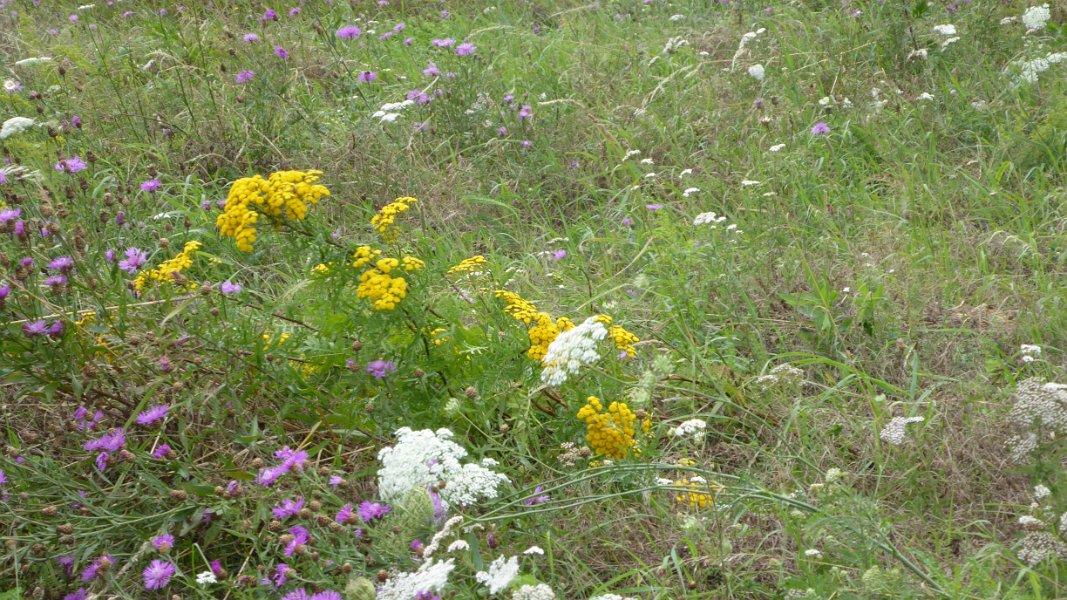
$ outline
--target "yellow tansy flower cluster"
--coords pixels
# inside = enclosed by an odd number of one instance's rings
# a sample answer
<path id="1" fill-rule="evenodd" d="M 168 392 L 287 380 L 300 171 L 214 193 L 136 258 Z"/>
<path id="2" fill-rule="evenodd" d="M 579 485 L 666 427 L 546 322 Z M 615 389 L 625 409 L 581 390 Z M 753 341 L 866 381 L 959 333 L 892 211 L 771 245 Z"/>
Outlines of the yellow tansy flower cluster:
<path id="1" fill-rule="evenodd" d="M 361 275 L 357 293 L 357 297 L 369 299 L 376 310 L 393 310 L 407 294 L 408 283 L 402 276 L 392 276 L 393 271 L 399 269 L 409 272 L 424 269 L 425 263 L 421 260 L 411 256 L 405 256 L 400 260 L 393 258 L 380 258 L 373 263 L 373 267 L 367 270 Z M 380 255 L 381 251 L 372 249 L 368 246 L 361 246 L 355 251 L 353 266 L 358 267 L 366 266 L 374 259 Z"/>
<path id="2" fill-rule="evenodd" d="M 702 478 L 698 476 L 689 476 L 675 481 L 671 484 L 676 488 L 684 488 L 684 491 L 680 490 L 676 491 L 675 500 L 677 503 L 687 505 L 691 508 L 702 509 L 713 507 L 714 501 L 714 493 L 718 491 L 718 487 L 714 485 L 710 485 Z"/>
<path id="3" fill-rule="evenodd" d="M 607 315 L 599 315 L 595 319 L 608 327 L 608 336 L 615 344 L 618 349 L 625 353 L 627 358 L 633 358 L 636 354 L 635 344 L 641 340 L 636 335 L 617 325 L 611 326 L 612 318 Z"/>
<path id="4" fill-rule="evenodd" d="M 445 274 L 469 273 L 476 270 L 487 263 L 487 259 L 483 256 L 477 255 L 470 258 L 465 259 L 458 264 L 450 268 Z"/>
<path id="5" fill-rule="evenodd" d="M 309 204 L 316 204 L 321 198 L 331 193 L 325 186 L 315 184 L 323 172 L 315 170 L 304 171 L 282 171 L 273 173 L 266 179 L 258 175 L 248 178 L 241 178 L 234 182 L 230 188 L 223 213 L 217 218 L 216 224 L 222 236 L 235 238 L 237 247 L 243 251 L 251 251 L 256 240 L 255 226 L 261 213 L 277 221 L 286 219 L 299 221 L 305 219 Z"/>
<path id="6" fill-rule="evenodd" d="M 188 241 L 184 246 L 183 250 L 172 258 L 159 264 L 155 269 L 142 271 L 133 282 L 134 290 L 141 291 L 148 282 L 153 281 L 159 283 L 173 283 L 175 275 L 192 265 L 192 255 L 203 245 L 198 241 Z"/>
<path id="7" fill-rule="evenodd" d="M 506 305 L 504 309 L 505 313 L 528 326 L 528 335 L 531 346 L 527 351 L 527 357 L 540 362 L 547 352 L 548 347 L 560 333 L 573 328 L 575 324 L 569 319 L 563 316 L 555 320 L 547 313 L 537 310 L 536 306 L 515 293 L 502 290 L 497 290 L 495 296 L 504 300 Z"/>
<path id="8" fill-rule="evenodd" d="M 605 413 L 601 401 L 596 397 L 591 395 L 577 414 L 577 418 L 587 424 L 586 439 L 592 449 L 599 454 L 616 459 L 624 458 L 635 445 L 635 439 L 637 417 L 624 402 L 612 402 Z"/>
<path id="9" fill-rule="evenodd" d="M 269 350 L 272 346 L 276 347 L 281 345 L 292 336 L 286 332 L 282 332 L 275 340 L 273 335 L 265 332 L 261 337 L 264 343 L 263 348 L 264 351 Z"/>
<path id="10" fill-rule="evenodd" d="M 397 216 L 406 211 L 418 201 L 412 197 L 400 197 L 384 207 L 372 218 L 371 223 L 374 228 L 384 240 L 389 241 L 395 240 L 400 233 L 393 226 Z"/>

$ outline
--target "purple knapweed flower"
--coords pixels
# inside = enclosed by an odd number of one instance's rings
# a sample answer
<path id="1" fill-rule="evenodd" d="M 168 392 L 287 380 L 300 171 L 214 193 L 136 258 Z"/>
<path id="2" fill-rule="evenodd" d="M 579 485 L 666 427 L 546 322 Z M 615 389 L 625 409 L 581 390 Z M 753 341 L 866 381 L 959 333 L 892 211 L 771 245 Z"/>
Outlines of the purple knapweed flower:
<path id="1" fill-rule="evenodd" d="M 377 379 L 382 379 L 389 373 L 396 371 L 396 365 L 391 361 L 387 361 L 379 359 L 368 363 L 366 370 L 367 372 Z"/>
<path id="2" fill-rule="evenodd" d="M 567 256 L 567 251 L 563 249 L 558 249 L 550 253 L 550 258 L 555 261 L 561 260 Z"/>
<path id="3" fill-rule="evenodd" d="M 74 268 L 74 260 L 68 256 L 61 256 L 51 260 L 48 264 L 48 268 L 62 272 L 67 272 Z"/>
<path id="4" fill-rule="evenodd" d="M 23 333 L 28 337 L 33 337 L 43 335 L 47 333 L 48 327 L 45 321 L 41 320 L 24 323 L 23 326 Z"/>
<path id="5" fill-rule="evenodd" d="M 822 122 L 817 122 L 811 129 L 811 134 L 816 135 L 824 135 L 830 133 L 830 127 L 826 123 Z"/>
<path id="6" fill-rule="evenodd" d="M 295 500 L 286 498 L 278 505 L 272 508 L 273 515 L 279 520 L 284 520 L 289 517 L 297 515 L 304 506 L 304 499 L 299 497 Z"/>
<path id="7" fill-rule="evenodd" d="M 78 156 L 76 155 L 69 158 L 60 160 L 55 166 L 55 170 L 73 174 L 87 169 L 87 164 Z"/>
<path id="8" fill-rule="evenodd" d="M 63 334 L 64 330 L 64 326 L 63 322 L 57 320 L 50 324 L 47 329 L 45 333 L 50 337 L 54 338 L 59 337 Z"/>
<path id="9" fill-rule="evenodd" d="M 539 495 L 544 489 L 544 485 L 539 485 L 535 487 L 534 492 L 535 496 L 526 499 L 522 502 L 527 506 L 531 506 L 544 503 L 549 501 L 549 495 Z"/>
<path id="10" fill-rule="evenodd" d="M 290 528 L 289 531 L 293 538 L 286 546 L 283 553 L 285 557 L 290 557 L 297 552 L 297 549 L 306 544 L 307 544 L 310 539 L 310 532 L 305 528 L 298 525 Z"/>
<path id="11" fill-rule="evenodd" d="M 290 9 L 289 14 L 290 17 L 294 17 L 298 16 L 301 12 L 301 9 L 298 7 L 294 7 Z"/>
<path id="12" fill-rule="evenodd" d="M 522 105 L 518 113 L 519 118 L 524 120 L 532 118 L 533 114 L 534 114 L 531 105 Z"/>
<path id="13" fill-rule="evenodd" d="M 150 425 L 164 418 L 169 410 L 169 406 L 164 404 L 151 407 L 139 414 L 136 419 L 136 422 L 141 425 Z"/>
<path id="14" fill-rule="evenodd" d="M 328 484 L 335 489 L 343 483 L 344 483 L 344 479 L 337 475 L 331 475 L 328 481 Z"/>
<path id="15" fill-rule="evenodd" d="M 73 416 L 79 430 L 86 431 L 92 428 L 102 420 L 104 415 L 101 411 L 97 410 L 93 415 L 92 419 L 87 419 L 88 411 L 87 407 L 81 406 L 74 412 Z"/>
<path id="16" fill-rule="evenodd" d="M 259 40 L 259 36 L 254 33 L 249 33 L 243 36 L 243 41 L 250 43 L 256 42 Z"/>
<path id="17" fill-rule="evenodd" d="M 456 54 L 459 56 L 465 56 L 475 53 L 476 47 L 473 43 L 469 42 L 463 42 L 456 47 Z"/>
<path id="18" fill-rule="evenodd" d="M 146 590 L 158 590 L 167 586 L 176 569 L 174 565 L 166 561 L 155 559 L 143 570 L 144 586 Z"/>
<path id="19" fill-rule="evenodd" d="M 441 75 L 441 72 L 435 63 L 430 62 L 427 67 L 427 68 L 422 71 L 425 76 L 432 77 L 436 77 Z"/>
<path id="20" fill-rule="evenodd" d="M 269 21 L 273 21 L 278 19 L 277 13 L 272 9 L 268 8 L 263 14 L 260 20 L 262 24 Z"/>
<path id="21" fill-rule="evenodd" d="M 158 445 L 151 453 L 152 458 L 159 460 L 164 458 L 170 453 L 171 449 L 168 444 L 163 443 Z"/>
<path id="22" fill-rule="evenodd" d="M 656 211 L 660 210 L 665 207 L 664 206 L 663 204 L 646 204 L 646 209 L 650 211 Z"/>
<path id="23" fill-rule="evenodd" d="M 169 552 L 169 550 L 173 547 L 175 539 L 171 534 L 168 533 L 157 536 L 151 540 L 152 546 L 157 550 L 163 553 Z"/>
<path id="24" fill-rule="evenodd" d="M 285 48 L 281 46 L 274 46 L 274 55 L 286 61 L 289 57 L 289 54 Z"/>
<path id="25" fill-rule="evenodd" d="M 364 71 L 359 73 L 357 77 L 357 81 L 364 83 L 368 83 L 373 81 L 377 79 L 377 73 L 372 71 Z"/>
<path id="26" fill-rule="evenodd" d="M 235 82 L 239 84 L 243 84 L 250 81 L 256 76 L 254 71 L 245 69 L 238 72 L 235 78 Z"/>
<path id="27" fill-rule="evenodd" d="M 336 32 L 337 37 L 348 40 L 358 38 L 362 33 L 361 29 L 355 25 L 349 25 L 339 28 Z"/>
<path id="28" fill-rule="evenodd" d="M 414 38 L 409 37 L 404 40 L 403 43 L 404 46 L 411 46 L 414 42 Z"/>
<path id="29" fill-rule="evenodd" d="M 123 429 L 119 428 L 96 439 L 83 443 L 83 449 L 88 451 L 101 450 L 109 452 L 116 452 L 124 446 L 125 442 L 125 433 Z"/>
<path id="30" fill-rule="evenodd" d="M 153 178 L 142 182 L 140 185 L 140 188 L 143 192 L 150 193 L 157 191 L 161 186 L 161 182 L 157 179 Z"/>
<path id="31" fill-rule="evenodd" d="M 147 262 L 147 255 L 145 251 L 134 247 L 130 247 L 125 251 L 126 259 L 120 261 L 118 265 L 120 269 L 130 274 L 136 273 L 139 268 Z"/>
<path id="32" fill-rule="evenodd" d="M 73 573 L 73 569 L 75 562 L 75 557 L 70 555 L 61 556 L 55 558 L 56 562 L 64 568 L 65 575 L 68 577 L 71 577 Z"/>
<path id="33" fill-rule="evenodd" d="M 355 518 L 351 503 L 345 503 L 338 511 L 335 517 L 336 522 L 343 525 L 354 522 Z"/>
<path id="34" fill-rule="evenodd" d="M 231 280 L 227 280 L 219 285 L 219 289 L 222 294 L 227 296 L 235 294 L 240 293 L 242 289 L 239 283 L 232 282 Z"/>
<path id="35" fill-rule="evenodd" d="M 431 41 L 431 44 L 436 47 L 450 47 L 455 44 L 455 40 L 451 38 L 442 38 L 440 39 L 435 39 Z"/>
<path id="36" fill-rule="evenodd" d="M 376 519 L 382 518 L 387 514 L 391 512 L 391 507 L 386 504 L 367 501 L 363 501 L 359 507 L 359 516 L 363 521 L 368 523 Z"/>

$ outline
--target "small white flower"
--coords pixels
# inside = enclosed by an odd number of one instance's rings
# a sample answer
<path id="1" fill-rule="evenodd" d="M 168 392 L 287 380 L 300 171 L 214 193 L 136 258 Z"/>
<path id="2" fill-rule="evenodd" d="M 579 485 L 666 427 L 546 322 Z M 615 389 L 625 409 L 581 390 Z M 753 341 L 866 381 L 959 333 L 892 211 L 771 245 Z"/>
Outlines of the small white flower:
<path id="1" fill-rule="evenodd" d="M 88 10 L 91 9 L 95 7 L 95 4 L 85 4 L 87 5 L 82 5 L 76 8 L 80 11 L 84 10 Z"/>
<path id="2" fill-rule="evenodd" d="M 1040 357 L 1042 353 L 1041 347 L 1037 345 L 1026 344 L 1022 344 L 1020 347 L 1020 354 L 1027 355 L 1033 357 Z"/>
<path id="3" fill-rule="evenodd" d="M 544 555 L 544 550 L 540 547 L 535 545 L 528 548 L 522 553 L 525 555 Z"/>
<path id="4" fill-rule="evenodd" d="M 1041 500 L 1051 495 L 1051 490 L 1047 487 L 1043 485 L 1039 484 L 1034 487 L 1033 493 L 1035 500 Z"/>
<path id="5" fill-rule="evenodd" d="M 378 588 L 376 596 L 377 600 L 409 600 L 424 592 L 440 593 L 447 584 L 450 573 L 454 570 L 454 558 L 443 562 L 437 562 L 430 560 L 424 563 L 414 572 L 398 574 L 390 578 Z"/>
<path id="6" fill-rule="evenodd" d="M 5 92 L 9 93 L 13 93 L 19 90 L 20 86 L 18 81 L 12 79 L 8 79 L 3 82 L 3 88 Z"/>
<path id="7" fill-rule="evenodd" d="M 468 542 L 464 540 L 455 540 L 447 547 L 446 552 L 450 553 L 452 552 L 469 550 L 470 547 Z"/>
<path id="8" fill-rule="evenodd" d="M 938 25 L 933 28 L 933 31 L 938 34 L 946 36 L 952 36 L 956 35 L 957 31 L 954 25 L 950 24 L 945 24 L 943 25 Z"/>
<path id="9" fill-rule="evenodd" d="M 651 172 L 644 175 L 645 180 L 646 179 L 655 178 L 657 174 L 655 172 Z"/>
<path id="10" fill-rule="evenodd" d="M 910 52 L 907 58 L 909 61 L 918 59 L 921 60 L 926 60 L 928 57 L 928 50 L 925 48 L 915 50 Z"/>
<path id="11" fill-rule="evenodd" d="M 12 117 L 4 122 L 0 130 L 0 139 L 6 139 L 11 136 L 19 134 L 27 130 L 35 124 L 35 120 L 25 117 Z"/>
<path id="12" fill-rule="evenodd" d="M 683 192 L 683 196 L 686 197 L 690 197 L 691 195 L 696 193 L 700 191 L 700 189 L 695 187 L 689 187 L 691 188 L 686 188 Z"/>
<path id="13" fill-rule="evenodd" d="M 943 49 L 959 40 L 961 38 L 957 37 L 952 37 L 945 39 L 941 44 L 942 49 Z"/>
<path id="14" fill-rule="evenodd" d="M 1000 20 L 999 24 L 1002 25 L 1006 25 L 1011 24 L 1017 22 L 1020 18 L 1013 16 L 1009 17 L 1006 17 Z"/>
<path id="15" fill-rule="evenodd" d="M 757 81 L 762 81 L 765 76 L 765 70 L 762 64 L 756 64 L 748 67 L 748 74 Z"/>
<path id="16" fill-rule="evenodd" d="M 635 150 L 631 150 L 627 151 L 627 152 L 623 158 L 624 161 L 634 156 L 640 155 L 642 151 L 638 150 L 634 149 Z"/>
<path id="17" fill-rule="evenodd" d="M 697 215 L 694 219 L 693 224 L 696 226 L 707 224 L 715 225 L 721 223 L 726 220 L 726 216 L 719 216 L 714 212 L 705 212 Z"/>
<path id="18" fill-rule="evenodd" d="M 821 559 L 823 555 L 821 551 L 815 548 L 805 549 L 804 553 L 806 557 L 816 559 Z"/>
<path id="19" fill-rule="evenodd" d="M 832 101 L 830 97 L 826 96 L 825 96 L 819 100 L 818 103 L 820 106 L 825 107 L 829 105 Z"/>
<path id="20" fill-rule="evenodd" d="M 1044 29 L 1051 16 L 1048 3 L 1043 5 L 1031 7 L 1026 10 L 1021 19 L 1028 32 Z"/>
<path id="21" fill-rule="evenodd" d="M 676 427 L 670 429 L 669 433 L 675 437 L 694 437 L 704 432 L 707 426 L 707 422 L 701 419 L 691 419 L 681 423 Z"/>
<path id="22" fill-rule="evenodd" d="M 1018 518 L 1018 523 L 1022 528 L 1030 531 L 1042 529 L 1044 527 L 1044 523 L 1040 520 L 1030 515 L 1025 515 Z"/>
<path id="23" fill-rule="evenodd" d="M 488 571 L 481 571 L 476 573 L 476 580 L 488 587 L 490 596 L 506 588 L 518 574 L 519 569 L 517 556 L 513 556 L 506 560 L 504 556 L 500 556 L 489 565 Z"/>
<path id="24" fill-rule="evenodd" d="M 923 92 L 925 93 L 920 94 L 917 99 L 920 100 L 932 101 L 935 99 L 933 95 L 927 92 Z"/>
<path id="25" fill-rule="evenodd" d="M 905 426 L 908 424 L 926 421 L 924 417 L 893 417 L 880 433 L 880 438 L 888 443 L 895 445 L 901 445 L 905 438 L 906 433 Z"/>
<path id="26" fill-rule="evenodd" d="M 780 151 L 785 147 L 785 143 L 782 143 L 771 146 L 769 149 L 770 152 L 775 152 L 775 153 Z"/>
<path id="27" fill-rule="evenodd" d="M 760 181 L 750 180 L 743 180 L 741 183 L 742 186 L 746 187 L 759 185 L 761 183 Z"/>
<path id="28" fill-rule="evenodd" d="M 692 174 L 693 170 L 692 168 L 689 168 L 685 169 L 679 173 L 679 177 L 681 177 Z"/>
<path id="29" fill-rule="evenodd" d="M 654 164 L 654 162 L 652 158 L 645 158 L 640 160 L 641 165 L 642 164 L 650 164 L 648 165 Z"/>
<path id="30" fill-rule="evenodd" d="M 675 14 L 670 17 L 669 20 L 673 22 L 676 22 L 684 19 L 686 15 L 679 14 Z"/>
<path id="31" fill-rule="evenodd" d="M 606 338 L 608 333 L 604 324 L 595 317 L 589 317 L 581 324 L 567 331 L 560 333 L 548 347 L 542 362 L 544 369 L 541 375 L 542 382 L 552 386 L 559 386 L 567 380 L 569 375 L 577 374 L 583 366 L 599 361 L 600 355 L 596 348 L 598 342 Z"/>
<path id="32" fill-rule="evenodd" d="M 196 582 L 198 585 L 205 586 L 211 584 L 217 583 L 216 577 L 212 571 L 205 571 L 198 574 L 196 578 Z"/>
<path id="33" fill-rule="evenodd" d="M 556 596 L 550 586 L 542 583 L 535 586 L 529 585 L 523 585 L 512 593 L 511 600 L 555 600 Z"/>

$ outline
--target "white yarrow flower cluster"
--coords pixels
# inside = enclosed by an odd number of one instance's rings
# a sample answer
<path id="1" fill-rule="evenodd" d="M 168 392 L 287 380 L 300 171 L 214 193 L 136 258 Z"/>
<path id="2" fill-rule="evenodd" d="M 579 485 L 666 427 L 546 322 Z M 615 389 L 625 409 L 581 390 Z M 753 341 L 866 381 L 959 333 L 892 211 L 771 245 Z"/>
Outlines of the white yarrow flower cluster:
<path id="1" fill-rule="evenodd" d="M 1043 5 L 1031 7 L 1026 10 L 1021 19 L 1028 32 L 1044 29 L 1051 17 L 1048 3 Z"/>
<path id="2" fill-rule="evenodd" d="M 492 595 L 506 588 L 519 573 L 518 557 L 513 555 L 510 559 L 500 556 L 490 564 L 488 570 L 476 573 L 475 577 L 478 582 L 487 586 L 489 590 L 489 594 Z"/>
<path id="3" fill-rule="evenodd" d="M 215 575 L 212 571 L 203 571 L 197 575 L 196 580 L 197 585 L 205 586 L 211 584 L 217 583 L 217 579 Z"/>
<path id="4" fill-rule="evenodd" d="M 1045 499 L 1051 495 L 1051 491 L 1046 485 L 1039 484 L 1034 487 L 1033 494 L 1034 498 L 1039 501 Z"/>
<path id="5" fill-rule="evenodd" d="M 757 81 L 762 81 L 765 76 L 765 67 L 761 64 L 756 64 L 748 67 L 748 73 L 751 77 Z"/>
<path id="6" fill-rule="evenodd" d="M 395 431 L 399 441 L 395 446 L 383 448 L 377 456 L 382 465 L 378 472 L 379 493 L 385 501 L 401 500 L 414 490 L 426 490 L 444 480 L 447 484 L 439 493 L 444 505 L 454 504 L 469 506 L 481 500 L 494 498 L 498 495 L 497 487 L 509 481 L 505 475 L 489 470 L 498 463 L 490 459 L 484 459 L 479 463 L 462 464 L 461 460 L 467 456 L 467 451 L 451 440 L 453 433 L 445 427 L 434 432 L 428 429 L 417 431 L 405 427 Z"/>
<path id="7" fill-rule="evenodd" d="M 560 333 L 548 347 L 542 362 L 544 369 L 541 375 L 542 382 L 552 386 L 562 385 L 570 375 L 577 374 L 582 366 L 596 362 L 600 357 L 596 344 L 605 339 L 608 332 L 604 324 L 596 317 L 589 317 L 581 324 L 567 331 Z"/>
<path id="8" fill-rule="evenodd" d="M 694 194 L 700 191 L 700 189 L 695 187 L 688 187 L 690 188 L 686 188 L 683 192 L 683 196 L 688 198 L 689 197 L 693 194 Z"/>
<path id="9" fill-rule="evenodd" d="M 6 139 L 10 137 L 21 133 L 32 127 L 36 123 L 33 119 L 22 117 L 12 117 L 4 122 L 0 130 L 0 139 Z"/>
<path id="10" fill-rule="evenodd" d="M 449 575 L 454 569 L 454 558 L 441 562 L 430 560 L 422 564 L 417 571 L 406 573 L 401 573 L 390 578 L 379 587 L 376 596 L 377 600 L 410 600 L 425 592 L 440 594 L 448 582 Z"/>
<path id="11" fill-rule="evenodd" d="M 786 363 L 772 368 L 768 374 L 758 377 L 754 382 L 762 387 L 766 388 L 779 383 L 798 383 L 803 380 L 804 372 L 800 369 Z"/>
<path id="12" fill-rule="evenodd" d="M 1018 79 L 1027 83 L 1035 83 L 1038 81 L 1040 74 L 1048 70 L 1054 65 L 1067 61 L 1067 52 L 1050 53 L 1044 57 L 1017 63 L 1019 68 Z"/>
<path id="13" fill-rule="evenodd" d="M 669 434 L 675 437 L 695 437 L 705 431 L 707 426 L 707 422 L 701 419 L 691 419 L 681 423 L 676 427 L 670 429 Z"/>
<path id="14" fill-rule="evenodd" d="M 1067 435 L 1067 385 L 1046 382 L 1039 378 L 1030 378 L 1018 383 L 1016 394 L 1016 402 L 1009 415 L 1009 419 L 1021 432 L 1011 437 L 1008 441 L 1012 459 L 1017 462 L 1023 461 L 1038 447 L 1039 441 L 1036 430 L 1060 436 Z"/>
<path id="15" fill-rule="evenodd" d="M 539 584 L 535 586 L 524 585 L 516 590 L 512 593 L 511 600 L 555 600 L 556 597 L 551 587 L 546 584 Z"/>
<path id="16" fill-rule="evenodd" d="M 414 100 L 405 100 L 400 102 L 383 104 L 379 110 L 372 114 L 372 117 L 380 119 L 381 122 L 392 122 L 401 116 L 400 111 L 415 104 Z"/>
<path id="17" fill-rule="evenodd" d="M 595 597 L 589 600 L 637 600 L 631 597 L 624 597 L 617 594 L 605 594 L 603 595 L 599 595 Z"/>
<path id="18" fill-rule="evenodd" d="M 938 34 L 946 36 L 955 36 L 957 33 L 955 26 L 951 24 L 940 25 L 934 26 L 933 31 Z"/>
<path id="19" fill-rule="evenodd" d="M 905 439 L 906 433 L 906 424 L 921 422 L 925 421 L 925 417 L 894 417 L 889 422 L 882 430 L 879 437 L 886 442 L 895 445 L 901 445 Z"/>
<path id="20" fill-rule="evenodd" d="M 1042 350 L 1040 346 L 1028 344 L 1022 344 L 1020 347 L 1021 361 L 1027 363 L 1032 362 L 1041 357 Z"/>

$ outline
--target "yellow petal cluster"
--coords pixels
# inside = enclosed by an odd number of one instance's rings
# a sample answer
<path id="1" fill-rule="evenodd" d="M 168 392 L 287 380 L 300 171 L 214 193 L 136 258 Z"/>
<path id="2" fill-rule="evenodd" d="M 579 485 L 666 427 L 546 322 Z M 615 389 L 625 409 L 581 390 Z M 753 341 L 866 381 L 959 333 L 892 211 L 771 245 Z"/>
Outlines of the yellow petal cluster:
<path id="1" fill-rule="evenodd" d="M 401 277 L 393 277 L 377 268 L 373 268 L 364 272 L 360 278 L 360 283 L 357 289 L 357 297 L 371 300 L 374 308 L 378 310 L 393 310 L 407 294 L 407 281 Z"/>
<path id="2" fill-rule="evenodd" d="M 445 274 L 469 273 L 476 270 L 487 263 L 487 259 L 483 256 L 477 255 L 470 258 L 465 259 L 458 264 L 450 268 Z"/>
<path id="3" fill-rule="evenodd" d="M 713 507 L 714 502 L 714 494 L 719 488 L 713 484 L 710 485 L 699 478 L 682 477 L 684 478 L 675 481 L 671 484 L 677 488 L 684 488 L 684 491 L 680 490 L 675 493 L 675 500 L 677 503 L 687 505 L 691 508 L 702 509 Z"/>
<path id="4" fill-rule="evenodd" d="M 505 313 L 529 327 L 528 332 L 530 347 L 527 351 L 527 357 L 540 362 L 547 352 L 548 347 L 560 333 L 573 328 L 575 324 L 569 319 L 563 316 L 555 320 L 547 313 L 538 310 L 534 304 L 524 299 L 517 294 L 503 290 L 497 290 L 494 295 L 505 302 Z"/>
<path id="5" fill-rule="evenodd" d="M 323 172 L 315 170 L 303 171 L 281 171 L 273 173 L 266 179 L 258 175 L 237 180 L 231 185 L 223 212 L 217 219 L 216 224 L 222 236 L 234 238 L 238 248 L 243 251 L 251 251 L 256 240 L 256 224 L 261 213 L 276 222 L 286 220 L 305 220 L 309 204 L 316 204 L 321 198 L 331 193 L 325 186 L 315 184 Z"/>
<path id="6" fill-rule="evenodd" d="M 592 449 L 599 454 L 615 459 L 623 459 L 635 444 L 635 438 L 637 418 L 626 403 L 612 402 L 605 413 L 600 400 L 594 396 L 590 396 L 577 414 L 577 418 L 586 423 L 587 429 L 586 439 Z"/>
<path id="7" fill-rule="evenodd" d="M 354 260 L 352 266 L 357 268 L 362 267 L 374 260 L 381 255 L 381 251 L 374 249 L 369 246 L 359 246 L 356 250 L 353 256 Z"/>
<path id="8" fill-rule="evenodd" d="M 397 217 L 408 209 L 418 201 L 412 197 L 400 197 L 384 207 L 372 218 L 371 223 L 374 228 L 384 240 L 389 241 L 395 240 L 400 233 L 393 226 Z"/>
<path id="9" fill-rule="evenodd" d="M 401 261 L 401 265 L 404 270 L 410 272 L 425 269 L 425 262 L 417 258 L 410 256 L 405 256 Z"/>
<path id="10" fill-rule="evenodd" d="M 150 280 L 159 283 L 173 283 L 177 274 L 192 265 L 192 255 L 203 245 L 198 241 L 188 241 L 184 246 L 183 250 L 172 258 L 159 264 L 155 269 L 142 271 L 133 282 L 134 290 L 141 291 Z"/>

